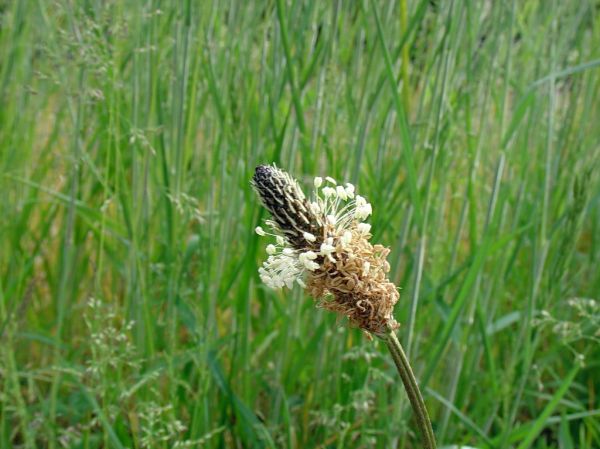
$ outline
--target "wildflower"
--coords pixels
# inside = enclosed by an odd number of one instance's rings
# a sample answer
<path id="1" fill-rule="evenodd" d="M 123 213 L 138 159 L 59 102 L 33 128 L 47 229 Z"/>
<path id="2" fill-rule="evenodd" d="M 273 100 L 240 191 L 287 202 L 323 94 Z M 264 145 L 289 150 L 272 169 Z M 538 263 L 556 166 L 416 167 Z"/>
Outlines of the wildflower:
<path id="1" fill-rule="evenodd" d="M 395 333 L 395 329 L 399 327 L 393 316 L 393 308 L 399 297 L 398 291 L 386 276 L 390 268 L 386 259 L 390 249 L 369 243 L 371 226 L 363 221 L 372 214 L 372 208 L 365 198 L 356 194 L 353 184 L 338 185 L 335 179 L 326 176 L 325 182 L 319 177 L 314 179 L 314 193 L 311 201 L 307 199 L 297 183 L 288 173 L 273 166 L 257 166 L 252 182 L 263 204 L 269 211 L 273 219 L 266 222 L 272 228 L 277 245 L 269 244 L 267 248 L 268 257 L 259 270 L 261 280 L 271 288 L 292 287 L 296 282 L 317 300 L 319 306 L 346 317 L 351 324 L 379 337 L 386 342 L 408 395 L 425 449 L 436 449 L 435 438 L 427 410 L 409 362 Z"/>
<path id="2" fill-rule="evenodd" d="M 252 182 L 263 204 L 271 214 L 272 219 L 267 221 L 273 232 L 269 233 L 258 227 L 255 231 L 260 235 L 275 236 L 276 244 L 269 244 L 266 249 L 268 257 L 259 270 L 260 279 L 271 288 L 291 287 L 297 283 L 316 299 L 319 306 L 347 317 L 351 324 L 376 335 L 382 335 L 399 326 L 393 316 L 393 308 L 399 297 L 398 291 L 387 277 L 390 267 L 386 260 L 389 250 L 380 245 L 373 245 L 369 242 L 371 226 L 364 222 L 372 213 L 372 208 L 365 198 L 355 193 L 355 187 L 348 183 L 341 185 L 332 177 L 315 178 L 313 184 L 315 189 L 311 198 L 307 199 L 297 182 L 286 172 L 274 166 L 257 166 Z"/>

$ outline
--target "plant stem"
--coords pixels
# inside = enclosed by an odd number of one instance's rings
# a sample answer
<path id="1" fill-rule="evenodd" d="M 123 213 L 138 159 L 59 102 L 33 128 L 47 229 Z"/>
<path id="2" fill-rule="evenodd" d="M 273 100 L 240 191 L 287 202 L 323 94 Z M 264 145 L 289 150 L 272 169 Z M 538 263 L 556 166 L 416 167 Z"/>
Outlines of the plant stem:
<path id="1" fill-rule="evenodd" d="M 435 437 L 432 428 L 430 419 L 415 377 L 411 368 L 410 364 L 394 331 L 390 330 L 384 337 L 385 340 L 399 373 L 410 401 L 423 442 L 424 449 L 436 449 Z"/>
<path id="2" fill-rule="evenodd" d="M 409 75 L 408 70 L 410 61 L 409 54 L 409 42 L 405 41 L 402 48 L 402 61 L 401 66 L 402 86 L 402 90 L 405 112 L 408 117 L 411 113 L 410 104 Z M 404 35 L 407 31 L 408 25 L 408 9 L 407 0 L 401 0 L 399 4 L 400 8 L 400 21 L 401 31 Z"/>

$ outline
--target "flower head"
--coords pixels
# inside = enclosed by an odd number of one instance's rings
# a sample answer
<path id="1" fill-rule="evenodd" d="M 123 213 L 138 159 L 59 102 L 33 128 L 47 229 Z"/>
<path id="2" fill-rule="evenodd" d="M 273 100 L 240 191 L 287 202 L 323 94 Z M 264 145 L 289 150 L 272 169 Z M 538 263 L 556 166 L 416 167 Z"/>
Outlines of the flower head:
<path id="1" fill-rule="evenodd" d="M 399 326 L 393 317 L 393 308 L 399 297 L 397 289 L 388 279 L 389 265 L 386 260 L 389 250 L 380 245 L 373 245 L 369 242 L 371 226 L 364 222 L 372 213 L 372 208 L 365 198 L 355 193 L 355 187 L 351 184 L 338 184 L 332 177 L 314 178 L 315 191 L 311 199 L 307 199 L 297 182 L 286 172 L 274 166 L 257 166 L 252 182 L 263 204 L 271 214 L 272 220 L 266 221 L 274 233 L 267 233 L 260 226 L 255 231 L 260 235 L 270 235 L 276 238 L 276 244 L 268 244 L 266 251 L 269 256 L 259 271 L 261 279 L 270 288 L 292 287 L 294 283 L 301 285 L 310 295 L 317 299 L 319 306 L 347 317 L 351 324 L 369 332 L 380 335 Z"/>

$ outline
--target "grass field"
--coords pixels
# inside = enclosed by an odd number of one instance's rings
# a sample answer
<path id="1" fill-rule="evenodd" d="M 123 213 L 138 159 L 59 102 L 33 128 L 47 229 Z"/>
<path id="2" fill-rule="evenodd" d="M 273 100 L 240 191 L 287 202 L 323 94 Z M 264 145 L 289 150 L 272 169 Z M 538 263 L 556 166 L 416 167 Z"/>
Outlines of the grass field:
<path id="1" fill-rule="evenodd" d="M 274 292 L 261 284 L 257 274 L 267 241 L 253 232 L 267 217 L 249 183 L 256 165 L 275 162 L 310 187 L 314 175 L 352 182 L 373 205 L 373 240 L 391 248 L 391 279 L 402 291 L 394 316 L 402 324 L 399 332 L 423 391 L 440 447 L 463 443 L 478 448 L 540 448 L 587 449 L 600 448 L 600 4 L 596 1 L 331 1 L 197 1 L 3 0 L 0 9 L 0 448 L 418 448 L 420 443 L 406 396 L 386 348 L 320 309 L 299 289 Z"/>

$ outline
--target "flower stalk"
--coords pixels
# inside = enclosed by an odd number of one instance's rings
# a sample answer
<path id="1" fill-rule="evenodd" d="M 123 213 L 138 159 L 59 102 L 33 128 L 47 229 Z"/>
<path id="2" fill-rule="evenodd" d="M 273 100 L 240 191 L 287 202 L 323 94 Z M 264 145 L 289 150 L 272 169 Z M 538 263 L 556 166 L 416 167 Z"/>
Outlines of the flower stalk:
<path id="1" fill-rule="evenodd" d="M 435 449 L 436 445 L 435 438 L 429 416 L 419 388 L 409 362 L 397 337 L 394 330 L 390 330 L 383 338 L 391 354 L 400 376 L 412 407 L 425 449 Z"/>

